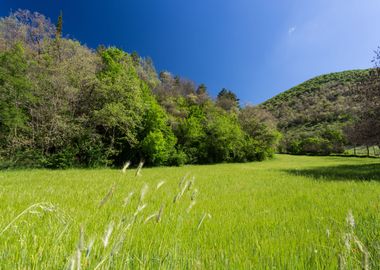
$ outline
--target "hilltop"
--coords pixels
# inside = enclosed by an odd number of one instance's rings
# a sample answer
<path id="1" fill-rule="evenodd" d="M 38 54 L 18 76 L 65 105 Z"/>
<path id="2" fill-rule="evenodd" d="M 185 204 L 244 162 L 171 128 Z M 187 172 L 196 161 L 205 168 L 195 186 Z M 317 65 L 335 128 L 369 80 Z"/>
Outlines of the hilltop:
<path id="1" fill-rule="evenodd" d="M 357 111 L 357 107 L 352 98 L 355 93 L 355 90 L 368 74 L 370 70 L 352 70 L 327 74 L 316 77 L 298 85 L 262 103 L 260 107 L 264 108 L 272 113 L 278 121 L 278 127 L 283 134 L 281 148 L 281 152 L 325 154 L 327 152 L 342 152 L 346 141 L 343 134 L 343 129 L 346 124 L 355 119 Z"/>

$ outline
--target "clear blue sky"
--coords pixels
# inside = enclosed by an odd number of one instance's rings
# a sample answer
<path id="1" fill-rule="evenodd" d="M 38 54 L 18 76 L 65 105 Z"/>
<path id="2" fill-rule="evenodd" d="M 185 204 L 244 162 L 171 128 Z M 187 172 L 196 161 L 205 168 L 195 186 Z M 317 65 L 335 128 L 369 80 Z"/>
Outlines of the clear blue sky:
<path id="1" fill-rule="evenodd" d="M 329 72 L 370 67 L 374 51 L 380 44 L 380 0 L 322 0 L 316 1 L 292 0 L 123 0 L 0 0 L 0 16 L 7 15 L 10 11 L 20 8 L 43 13 L 55 22 L 60 10 L 64 12 L 64 33 L 95 49 L 98 44 L 114 45 L 130 52 L 136 50 L 140 55 L 153 57 L 157 70 L 166 70 L 199 83 L 205 83 L 213 96 L 223 87 L 233 90 L 237 93 L 243 104 L 250 103 L 257 104 L 305 80 L 317 75 Z"/>

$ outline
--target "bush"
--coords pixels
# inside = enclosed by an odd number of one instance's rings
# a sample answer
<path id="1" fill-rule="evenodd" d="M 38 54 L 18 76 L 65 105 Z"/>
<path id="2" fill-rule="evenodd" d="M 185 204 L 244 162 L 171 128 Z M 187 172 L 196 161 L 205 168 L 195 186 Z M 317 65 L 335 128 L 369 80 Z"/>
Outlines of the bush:
<path id="1" fill-rule="evenodd" d="M 176 150 L 178 151 L 174 152 L 170 159 L 170 165 L 178 166 L 182 166 L 188 163 L 188 158 L 185 152 L 181 150 Z"/>
<path id="2" fill-rule="evenodd" d="M 172 146 L 169 140 L 164 137 L 163 133 L 159 130 L 155 130 L 150 132 L 145 138 L 142 142 L 142 150 L 147 163 L 153 165 L 164 165 L 169 159 L 170 155 L 172 152 Z"/>
<path id="3" fill-rule="evenodd" d="M 77 165 L 77 161 L 76 159 L 78 152 L 76 149 L 70 148 L 66 148 L 58 152 L 44 157 L 41 161 L 43 167 L 51 169 L 64 169 L 76 166 Z"/>

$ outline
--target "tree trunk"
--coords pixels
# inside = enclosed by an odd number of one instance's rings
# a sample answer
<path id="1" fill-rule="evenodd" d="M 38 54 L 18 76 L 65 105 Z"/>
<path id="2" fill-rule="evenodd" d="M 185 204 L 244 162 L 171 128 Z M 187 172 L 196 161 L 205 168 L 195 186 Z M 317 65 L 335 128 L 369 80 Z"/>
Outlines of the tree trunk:
<path id="1" fill-rule="evenodd" d="M 369 146 L 366 146 L 367 150 L 367 157 L 371 156 L 370 155 Z"/>
<path id="2" fill-rule="evenodd" d="M 354 154 L 356 157 L 356 146 L 354 146 Z"/>

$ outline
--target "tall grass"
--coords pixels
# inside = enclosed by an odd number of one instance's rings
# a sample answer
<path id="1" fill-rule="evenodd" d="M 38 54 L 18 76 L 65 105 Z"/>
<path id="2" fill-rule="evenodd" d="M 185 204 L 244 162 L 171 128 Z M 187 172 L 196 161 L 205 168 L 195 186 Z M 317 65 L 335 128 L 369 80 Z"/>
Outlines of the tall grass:
<path id="1" fill-rule="evenodd" d="M 344 165 L 361 169 L 373 168 L 379 165 L 377 160 L 335 157 L 304 157 L 278 156 L 273 160 L 261 163 L 212 165 L 208 166 L 187 166 L 180 168 L 156 168 L 140 169 L 138 178 L 135 170 L 77 170 L 55 171 L 41 170 L 0 172 L 0 269 L 204 269 L 380 269 L 380 181 L 375 174 L 367 174 L 370 178 L 356 178 L 346 170 L 329 177 L 324 168 L 329 167 L 338 171 Z M 321 167 L 324 173 L 316 173 Z M 347 179 L 342 178 L 347 171 Z"/>

